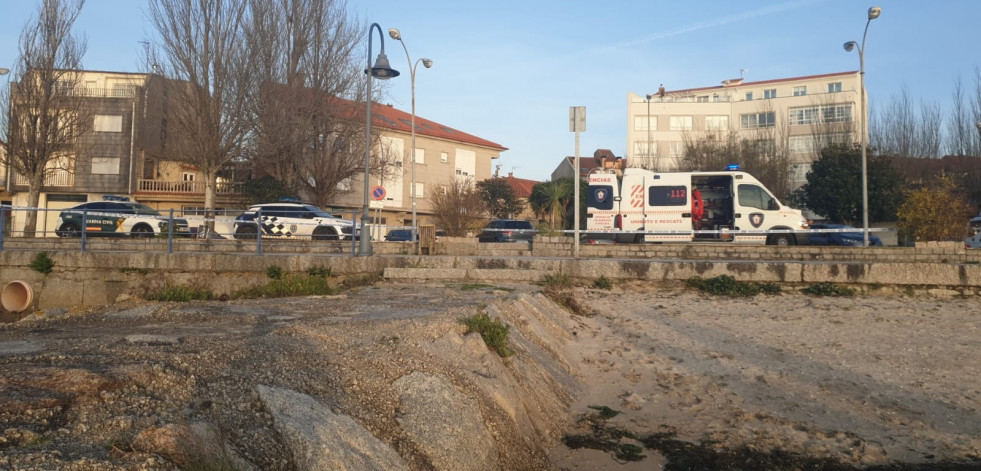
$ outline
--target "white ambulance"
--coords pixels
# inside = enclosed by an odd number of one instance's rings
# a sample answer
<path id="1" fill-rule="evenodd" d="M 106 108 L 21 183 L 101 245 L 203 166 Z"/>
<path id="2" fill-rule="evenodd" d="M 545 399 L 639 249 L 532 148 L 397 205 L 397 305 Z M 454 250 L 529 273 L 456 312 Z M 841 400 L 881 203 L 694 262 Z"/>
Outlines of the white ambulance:
<path id="1" fill-rule="evenodd" d="M 626 168 L 621 176 L 616 173 L 593 173 L 589 175 L 587 201 L 587 231 L 591 237 L 610 238 L 619 243 L 712 241 L 716 242 L 777 245 L 785 246 L 806 243 L 807 220 L 800 211 L 781 204 L 757 179 L 746 173 L 738 171 L 657 173 L 639 168 Z"/>

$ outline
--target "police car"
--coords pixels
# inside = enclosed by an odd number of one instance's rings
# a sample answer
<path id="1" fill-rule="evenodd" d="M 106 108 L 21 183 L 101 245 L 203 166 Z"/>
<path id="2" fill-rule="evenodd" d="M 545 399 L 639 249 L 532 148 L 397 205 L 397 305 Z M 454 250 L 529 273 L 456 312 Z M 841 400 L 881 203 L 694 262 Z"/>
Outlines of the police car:
<path id="1" fill-rule="evenodd" d="M 128 197 L 114 196 L 104 196 L 102 201 L 84 203 L 62 211 L 57 224 L 56 234 L 61 237 L 80 237 L 83 229 L 87 235 L 129 235 L 135 237 L 150 237 L 169 234 L 169 216 L 164 216 L 154 209 L 142 204 L 130 201 Z M 185 236 L 189 234 L 188 222 L 184 219 L 174 218 L 174 235 Z"/>
<path id="2" fill-rule="evenodd" d="M 356 234 L 355 224 L 351 221 L 336 217 L 325 211 L 311 204 L 288 202 L 257 204 L 249 207 L 247 211 L 237 217 L 233 227 L 235 239 L 255 239 L 258 231 L 262 229 L 262 237 L 289 238 L 299 238 L 317 240 L 351 240 Z"/>

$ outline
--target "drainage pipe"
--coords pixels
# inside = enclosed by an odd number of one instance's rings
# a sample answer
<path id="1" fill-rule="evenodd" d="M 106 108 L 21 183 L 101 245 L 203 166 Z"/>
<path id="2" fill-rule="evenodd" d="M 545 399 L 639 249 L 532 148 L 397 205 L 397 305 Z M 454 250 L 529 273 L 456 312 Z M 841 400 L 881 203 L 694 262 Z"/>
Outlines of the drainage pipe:
<path id="1" fill-rule="evenodd" d="M 8 283 L 4 286 L 0 292 L 0 302 L 5 310 L 12 312 L 19 313 L 26 310 L 32 305 L 33 299 L 33 289 L 26 281 L 16 280 Z"/>

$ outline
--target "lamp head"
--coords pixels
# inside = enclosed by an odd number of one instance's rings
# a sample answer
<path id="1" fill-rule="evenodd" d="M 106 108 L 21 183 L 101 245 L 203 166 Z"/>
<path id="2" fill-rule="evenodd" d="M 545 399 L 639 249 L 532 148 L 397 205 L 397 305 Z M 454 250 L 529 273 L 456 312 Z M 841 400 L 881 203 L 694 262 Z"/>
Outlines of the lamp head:
<path id="1" fill-rule="evenodd" d="M 879 17 L 881 13 L 881 8 L 877 6 L 874 6 L 868 9 L 868 19 L 870 20 L 875 19 Z"/>
<path id="2" fill-rule="evenodd" d="M 385 80 L 396 77 L 400 74 L 397 70 L 391 68 L 387 57 L 384 53 L 380 53 L 378 56 L 374 65 L 371 69 L 365 70 L 365 73 L 370 73 L 372 77 Z"/>
<path id="3" fill-rule="evenodd" d="M 0 75 L 7 75 L 10 71 L 9 69 L 5 68 L 0 68 Z"/>
<path id="4" fill-rule="evenodd" d="M 433 64 L 433 62 L 431 59 L 427 58 L 422 58 L 421 60 L 425 68 L 431 68 Z"/>
<path id="5" fill-rule="evenodd" d="M 649 101 L 651 100 L 654 95 L 652 94 L 647 94 L 646 96 L 646 100 Z"/>
<path id="6" fill-rule="evenodd" d="M 388 31 L 390 37 L 395 40 L 401 40 L 401 38 L 400 31 L 396 28 L 392 28 Z"/>
<path id="7" fill-rule="evenodd" d="M 854 41 L 849 41 L 843 44 L 843 46 L 845 50 L 849 52 L 853 50 L 853 49 L 857 47 L 857 43 Z"/>

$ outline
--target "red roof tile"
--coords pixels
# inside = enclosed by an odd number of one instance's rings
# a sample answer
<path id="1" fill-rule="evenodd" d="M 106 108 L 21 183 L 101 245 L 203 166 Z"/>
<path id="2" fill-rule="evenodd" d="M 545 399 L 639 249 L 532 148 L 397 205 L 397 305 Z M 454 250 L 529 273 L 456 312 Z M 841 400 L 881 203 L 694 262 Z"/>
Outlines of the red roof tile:
<path id="1" fill-rule="evenodd" d="M 532 180 L 517 178 L 510 175 L 507 178 L 508 183 L 518 198 L 529 198 L 532 192 L 533 187 L 540 182 Z"/>

